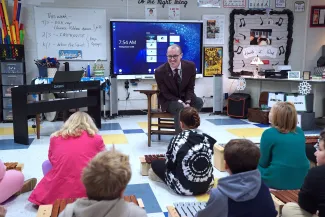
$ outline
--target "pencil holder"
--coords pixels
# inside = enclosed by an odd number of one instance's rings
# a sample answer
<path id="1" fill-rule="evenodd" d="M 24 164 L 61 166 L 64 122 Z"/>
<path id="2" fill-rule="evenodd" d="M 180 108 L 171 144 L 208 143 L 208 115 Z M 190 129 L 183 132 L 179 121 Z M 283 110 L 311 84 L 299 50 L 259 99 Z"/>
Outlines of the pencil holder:
<path id="1" fill-rule="evenodd" d="M 45 79 L 48 75 L 47 67 L 41 66 L 37 66 L 39 71 L 39 77 L 45 77 Z"/>
<path id="2" fill-rule="evenodd" d="M 58 68 L 47 68 L 47 72 L 48 76 L 46 77 L 50 78 L 54 78 L 56 71 L 57 73 Z"/>

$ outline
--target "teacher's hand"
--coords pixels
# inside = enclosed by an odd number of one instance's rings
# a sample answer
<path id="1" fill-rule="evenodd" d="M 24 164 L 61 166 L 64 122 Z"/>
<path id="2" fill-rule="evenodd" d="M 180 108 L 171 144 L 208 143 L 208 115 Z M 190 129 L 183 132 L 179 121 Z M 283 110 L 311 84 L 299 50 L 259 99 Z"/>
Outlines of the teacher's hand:
<path id="1" fill-rule="evenodd" d="M 189 104 L 185 104 L 184 102 L 183 106 L 184 104 L 184 108 L 189 107 L 191 106 Z"/>

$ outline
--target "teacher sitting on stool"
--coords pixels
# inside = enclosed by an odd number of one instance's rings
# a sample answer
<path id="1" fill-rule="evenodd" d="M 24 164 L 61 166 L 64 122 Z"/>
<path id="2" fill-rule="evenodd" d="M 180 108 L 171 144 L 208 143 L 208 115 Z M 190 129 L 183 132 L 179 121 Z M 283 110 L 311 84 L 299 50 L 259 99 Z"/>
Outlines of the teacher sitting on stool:
<path id="1" fill-rule="evenodd" d="M 200 111 L 203 106 L 203 102 L 201 98 L 196 97 L 194 92 L 196 73 L 196 67 L 194 63 L 190 61 L 182 60 L 182 50 L 180 46 L 176 44 L 170 45 L 167 50 L 167 56 L 168 62 L 158 67 L 155 72 L 155 78 L 160 92 L 158 96 L 158 101 L 163 111 L 166 111 L 174 115 L 175 125 L 176 132 L 179 133 L 181 131 L 179 119 L 179 114 L 181 110 L 185 107 L 193 107 Z"/>

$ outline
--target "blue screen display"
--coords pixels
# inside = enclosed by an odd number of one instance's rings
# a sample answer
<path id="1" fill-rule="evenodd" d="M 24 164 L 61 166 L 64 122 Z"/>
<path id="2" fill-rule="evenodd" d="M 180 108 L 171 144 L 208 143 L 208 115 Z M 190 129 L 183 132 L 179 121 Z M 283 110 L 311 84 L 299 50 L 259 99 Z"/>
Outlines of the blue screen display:
<path id="1" fill-rule="evenodd" d="M 150 74 L 154 74 L 155 69 L 167 61 L 166 53 L 168 46 L 174 43 L 180 45 L 183 51 L 183 59 L 195 62 L 198 73 L 201 73 L 202 61 L 202 35 L 203 23 L 177 22 L 159 22 L 115 21 L 110 21 L 111 35 L 111 54 L 113 69 L 113 73 L 117 75 L 129 75 Z"/>

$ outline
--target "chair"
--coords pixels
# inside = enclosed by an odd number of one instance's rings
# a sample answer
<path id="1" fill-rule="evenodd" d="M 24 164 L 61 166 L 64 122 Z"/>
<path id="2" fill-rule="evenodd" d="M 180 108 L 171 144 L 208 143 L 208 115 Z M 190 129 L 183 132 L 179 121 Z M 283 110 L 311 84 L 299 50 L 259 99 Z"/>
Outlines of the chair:
<path id="1" fill-rule="evenodd" d="M 163 112 L 158 104 L 158 109 L 153 109 L 151 104 L 152 96 L 155 94 L 159 94 L 159 90 L 134 90 L 135 92 L 139 92 L 144 94 L 147 96 L 148 102 L 148 107 L 147 105 L 148 111 L 147 115 L 148 117 L 148 147 L 151 147 L 151 135 L 156 134 L 158 134 L 158 140 L 162 139 L 161 138 L 161 135 L 175 135 L 176 133 L 174 123 L 174 115 L 171 115 L 173 114 L 167 112 Z M 153 117 L 158 119 L 158 123 L 156 124 L 152 122 Z M 153 127 L 158 127 L 158 129 L 153 131 Z"/>

